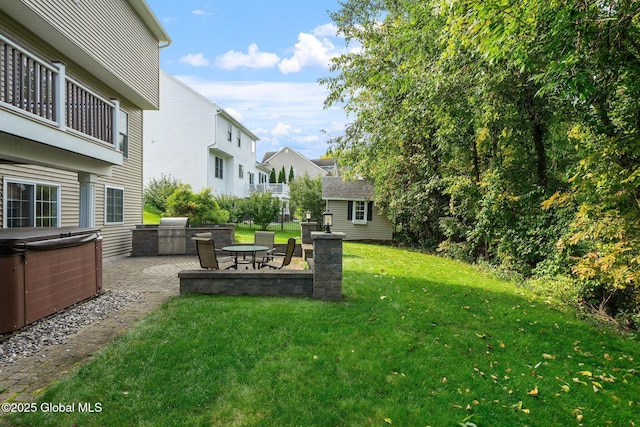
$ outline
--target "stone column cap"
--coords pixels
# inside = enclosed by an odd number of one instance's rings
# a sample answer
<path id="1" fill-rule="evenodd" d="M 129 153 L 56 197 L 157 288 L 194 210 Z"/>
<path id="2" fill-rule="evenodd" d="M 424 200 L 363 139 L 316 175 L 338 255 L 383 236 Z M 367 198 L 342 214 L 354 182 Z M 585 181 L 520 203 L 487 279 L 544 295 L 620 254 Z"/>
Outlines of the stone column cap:
<path id="1" fill-rule="evenodd" d="M 311 232 L 311 236 L 313 239 L 330 240 L 343 240 L 346 236 L 346 234 L 341 232 L 332 232 L 330 233 L 314 231 L 315 232 Z"/>

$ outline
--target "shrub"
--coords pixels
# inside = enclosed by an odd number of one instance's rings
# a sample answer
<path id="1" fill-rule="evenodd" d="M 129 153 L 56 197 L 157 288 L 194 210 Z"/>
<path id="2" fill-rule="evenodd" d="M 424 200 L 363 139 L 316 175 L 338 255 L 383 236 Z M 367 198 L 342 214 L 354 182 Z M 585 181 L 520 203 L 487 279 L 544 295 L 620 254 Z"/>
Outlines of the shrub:
<path id="1" fill-rule="evenodd" d="M 144 203 L 154 207 L 163 212 L 167 211 L 167 200 L 172 193 L 181 185 L 180 181 L 175 178 L 162 174 L 160 178 L 152 178 L 145 188 L 143 194 Z"/>
<path id="2" fill-rule="evenodd" d="M 281 203 L 278 198 L 274 198 L 268 193 L 252 193 L 248 200 L 248 210 L 254 222 L 260 226 L 264 230 L 266 230 L 269 224 L 277 219 L 279 213 L 281 208 Z"/>
<path id="3" fill-rule="evenodd" d="M 181 184 L 169 197 L 167 201 L 167 214 L 171 216 L 184 217 L 188 217 L 190 225 L 212 224 L 227 223 L 229 220 L 229 212 L 221 209 L 218 204 L 214 199 L 209 188 L 206 188 L 195 195 L 191 189 L 191 186 L 187 184 Z"/>

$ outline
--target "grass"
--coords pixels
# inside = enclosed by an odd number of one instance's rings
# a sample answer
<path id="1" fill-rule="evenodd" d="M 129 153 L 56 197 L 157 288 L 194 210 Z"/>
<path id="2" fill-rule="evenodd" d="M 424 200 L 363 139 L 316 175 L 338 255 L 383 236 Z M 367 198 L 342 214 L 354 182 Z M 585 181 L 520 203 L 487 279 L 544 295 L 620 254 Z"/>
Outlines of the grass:
<path id="1" fill-rule="evenodd" d="M 186 296 L 175 298 L 150 315 L 122 338 L 66 379 L 46 389 L 39 402 L 86 402 L 102 404 L 102 413 L 37 413 L 12 416 L 8 419 L 17 425 L 38 426 L 79 425 L 230 426 L 450 426 L 471 423 L 478 426 L 634 425 L 640 422 L 640 355 L 638 341 L 580 322 L 572 310 L 548 303 L 547 299 L 485 274 L 469 265 L 395 248 L 345 243 L 343 292 L 344 300 L 338 303 L 285 298 Z"/>
<path id="2" fill-rule="evenodd" d="M 161 218 L 164 213 L 158 209 L 154 207 L 149 205 L 145 205 L 143 212 L 143 223 L 152 225 L 153 224 L 159 224 Z"/>

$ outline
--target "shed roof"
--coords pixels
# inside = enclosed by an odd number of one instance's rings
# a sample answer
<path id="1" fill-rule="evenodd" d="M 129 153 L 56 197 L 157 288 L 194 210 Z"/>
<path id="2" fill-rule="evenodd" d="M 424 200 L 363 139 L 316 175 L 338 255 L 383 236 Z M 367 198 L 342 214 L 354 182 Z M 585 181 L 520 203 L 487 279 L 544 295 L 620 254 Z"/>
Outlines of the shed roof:
<path id="1" fill-rule="evenodd" d="M 322 199 L 347 200 L 371 200 L 374 198 L 375 188 L 373 183 L 364 180 L 350 181 L 344 182 L 341 177 L 335 177 L 331 176 L 322 178 Z"/>

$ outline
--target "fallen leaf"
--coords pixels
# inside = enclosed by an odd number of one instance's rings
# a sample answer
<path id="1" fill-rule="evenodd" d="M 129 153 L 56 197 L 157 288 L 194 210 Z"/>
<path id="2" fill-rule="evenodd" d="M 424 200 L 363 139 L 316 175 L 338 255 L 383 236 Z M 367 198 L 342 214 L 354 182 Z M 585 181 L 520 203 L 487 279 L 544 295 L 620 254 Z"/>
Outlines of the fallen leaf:
<path id="1" fill-rule="evenodd" d="M 539 391 L 537 385 L 534 389 L 528 392 L 528 395 L 535 397 L 537 397 L 539 393 Z"/>
<path id="2" fill-rule="evenodd" d="M 392 424 L 392 420 L 389 418 L 384 418 L 384 421 L 388 424 Z"/>
<path id="3" fill-rule="evenodd" d="M 482 339 L 486 339 L 487 338 L 487 334 L 480 334 L 476 333 L 475 335 L 480 338 Z"/>
<path id="4" fill-rule="evenodd" d="M 568 393 L 570 391 L 570 387 L 567 385 L 562 385 L 561 387 L 563 391 Z"/>
<path id="5" fill-rule="evenodd" d="M 526 414 L 530 414 L 530 409 L 524 408 L 526 409 L 522 409 L 522 412 Z"/>
<path id="6" fill-rule="evenodd" d="M 600 389 L 603 388 L 602 384 L 598 382 L 594 381 L 592 381 L 592 384 L 598 388 Z"/>
<path id="7" fill-rule="evenodd" d="M 502 342 L 500 342 L 499 347 L 503 349 L 506 347 L 504 343 Z"/>
<path id="8" fill-rule="evenodd" d="M 544 353 L 542 355 L 544 359 L 549 359 L 553 360 L 556 359 L 556 356 Z"/>
<path id="9" fill-rule="evenodd" d="M 579 373 L 584 376 L 592 377 L 593 376 L 592 372 L 588 371 L 580 371 Z"/>

